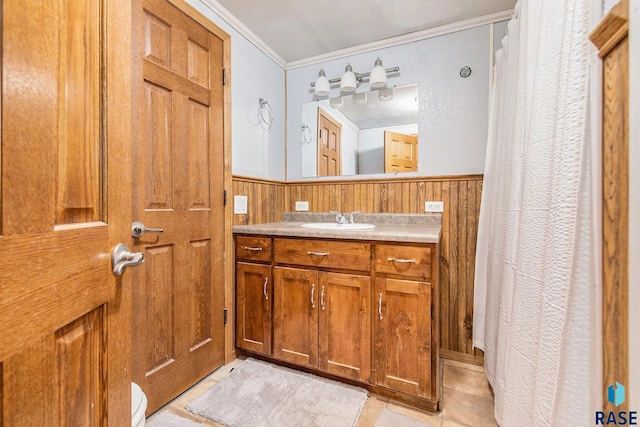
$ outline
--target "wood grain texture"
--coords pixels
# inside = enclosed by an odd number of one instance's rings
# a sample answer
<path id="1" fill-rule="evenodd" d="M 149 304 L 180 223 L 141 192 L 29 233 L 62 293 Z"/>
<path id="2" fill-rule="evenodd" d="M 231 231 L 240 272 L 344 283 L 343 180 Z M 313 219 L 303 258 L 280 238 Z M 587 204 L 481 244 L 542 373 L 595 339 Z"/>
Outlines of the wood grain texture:
<path id="1" fill-rule="evenodd" d="M 240 348 L 267 355 L 272 354 L 272 316 L 273 286 L 271 278 L 271 266 L 261 264 L 237 263 L 236 274 L 236 345 Z"/>
<path id="2" fill-rule="evenodd" d="M 603 61 L 603 124 L 602 169 L 603 273 L 603 380 L 605 387 L 603 398 L 605 411 L 629 410 L 628 401 L 617 407 L 607 401 L 607 387 L 617 382 L 627 385 L 629 376 L 629 359 L 628 342 L 629 332 L 628 269 L 628 234 L 629 188 L 628 184 L 629 110 L 629 82 L 628 1 L 624 0 L 613 7 L 591 34 L 591 39 L 598 48 Z"/>
<path id="3" fill-rule="evenodd" d="M 482 175 L 450 176 L 431 178 L 394 178 L 382 180 L 365 179 L 344 181 L 300 182 L 285 183 L 234 176 L 234 194 L 248 195 L 248 215 L 235 215 L 234 224 L 251 224 L 282 221 L 284 211 L 294 211 L 296 201 L 309 201 L 309 212 L 325 212 L 332 210 L 345 212 L 360 211 L 370 213 L 423 213 L 425 201 L 443 201 L 441 250 L 439 275 L 440 281 L 439 294 L 441 341 L 441 348 L 447 350 L 448 357 L 468 361 L 470 356 L 477 363 L 483 363 L 483 352 L 473 348 L 472 335 L 473 303 L 473 289 L 475 265 L 475 253 L 482 186 Z"/>

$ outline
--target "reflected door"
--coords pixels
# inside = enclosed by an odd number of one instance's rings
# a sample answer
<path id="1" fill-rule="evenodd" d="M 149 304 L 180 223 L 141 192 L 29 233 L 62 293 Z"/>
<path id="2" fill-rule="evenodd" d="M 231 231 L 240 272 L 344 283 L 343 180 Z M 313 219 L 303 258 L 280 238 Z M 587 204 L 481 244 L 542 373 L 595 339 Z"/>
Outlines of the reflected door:
<path id="1" fill-rule="evenodd" d="M 136 270 L 133 298 L 133 376 L 148 396 L 148 413 L 153 412 L 221 365 L 224 359 L 223 216 L 223 84 L 222 79 L 223 41 L 165 0 L 145 0 L 139 28 L 143 33 L 138 51 L 142 53 L 143 77 L 137 86 L 140 105 L 139 130 L 134 157 L 134 219 L 152 228 L 163 228 L 163 233 L 146 233 L 135 241 L 135 250 L 145 254 L 145 264 Z"/>
<path id="2" fill-rule="evenodd" d="M 418 160 L 417 156 L 418 140 L 417 135 L 409 135 L 388 131 L 384 131 L 384 138 L 385 166 L 385 173 L 396 172 L 418 172 Z"/>
<path id="3" fill-rule="evenodd" d="M 326 112 L 319 108 L 318 111 L 318 176 L 335 176 L 341 174 L 341 125 L 330 117 Z"/>

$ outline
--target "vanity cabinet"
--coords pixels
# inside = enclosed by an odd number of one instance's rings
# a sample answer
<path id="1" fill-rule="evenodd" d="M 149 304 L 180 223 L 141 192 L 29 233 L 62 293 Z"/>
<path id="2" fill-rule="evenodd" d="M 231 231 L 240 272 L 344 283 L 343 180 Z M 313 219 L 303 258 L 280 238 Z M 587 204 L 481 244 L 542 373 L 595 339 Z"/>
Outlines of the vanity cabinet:
<path id="1" fill-rule="evenodd" d="M 239 348 L 266 355 L 272 355 L 272 303 L 273 289 L 271 277 L 271 246 L 271 238 L 238 237 L 236 244 L 236 344 Z"/>
<path id="2" fill-rule="evenodd" d="M 431 410 L 439 409 L 440 401 L 437 311 L 438 245 L 424 243 L 408 244 L 372 241 L 290 237 L 240 236 L 236 237 L 237 347 L 251 352 L 270 356 L 274 359 L 350 380 L 373 391 L 391 396 Z"/>
<path id="3" fill-rule="evenodd" d="M 372 326 L 374 330 L 372 383 L 384 387 L 428 399 L 439 400 L 439 391 L 437 381 L 438 372 L 436 368 L 439 364 L 437 330 L 437 301 L 436 296 L 437 269 L 431 267 L 436 265 L 436 250 L 435 245 L 424 247 L 381 244 L 374 246 L 375 283 L 372 301 L 375 308 Z"/>
<path id="4" fill-rule="evenodd" d="M 292 363 L 317 368 L 340 376 L 367 382 L 370 375 L 370 329 L 369 311 L 370 277 L 359 274 L 346 274 L 324 270 L 341 271 L 347 269 L 370 273 L 370 244 L 358 242 L 342 242 L 301 239 L 275 239 L 274 246 L 275 257 L 274 280 L 274 356 Z M 297 265 L 292 267 L 281 267 L 280 265 Z"/>

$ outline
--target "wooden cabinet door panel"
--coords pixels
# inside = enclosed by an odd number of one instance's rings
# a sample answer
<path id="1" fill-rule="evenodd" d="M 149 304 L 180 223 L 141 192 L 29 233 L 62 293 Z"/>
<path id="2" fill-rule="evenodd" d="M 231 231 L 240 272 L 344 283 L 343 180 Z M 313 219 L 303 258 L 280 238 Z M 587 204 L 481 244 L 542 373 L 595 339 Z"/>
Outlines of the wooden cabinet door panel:
<path id="1" fill-rule="evenodd" d="M 318 273 L 314 271 L 297 269 L 274 267 L 274 356 L 296 364 L 314 367 L 318 367 L 318 304 L 319 298 Z"/>
<path id="2" fill-rule="evenodd" d="M 364 381 L 368 381 L 370 374 L 370 320 L 369 316 L 370 298 L 369 292 L 370 278 L 362 276 L 331 273 L 320 273 L 319 350 L 319 368 L 337 375 Z"/>
<path id="3" fill-rule="evenodd" d="M 375 330 L 374 339 L 374 371 L 373 383 L 423 397 L 433 398 L 432 378 L 431 335 L 431 283 L 377 278 L 373 300 L 375 311 L 372 317 Z"/>
<path id="4" fill-rule="evenodd" d="M 271 277 L 271 266 L 265 265 L 238 263 L 236 273 L 236 345 L 241 348 L 267 355 L 271 355 L 272 314 L 271 307 L 273 295 Z"/>

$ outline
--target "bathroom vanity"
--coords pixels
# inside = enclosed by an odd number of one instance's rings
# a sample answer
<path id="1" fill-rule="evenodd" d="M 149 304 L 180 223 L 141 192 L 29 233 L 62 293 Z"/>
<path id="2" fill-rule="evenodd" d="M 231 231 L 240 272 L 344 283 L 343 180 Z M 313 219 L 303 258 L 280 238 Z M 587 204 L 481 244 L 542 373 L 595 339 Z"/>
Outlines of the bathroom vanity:
<path id="1" fill-rule="evenodd" d="M 356 224 L 371 223 L 375 228 L 330 224 L 336 215 L 322 214 L 285 213 L 285 221 L 269 224 L 234 226 L 236 266 L 236 346 L 250 354 L 365 387 L 372 391 L 433 411 L 441 409 L 441 393 L 439 361 L 438 294 L 438 268 L 441 215 L 367 214 L 356 215 Z"/>

